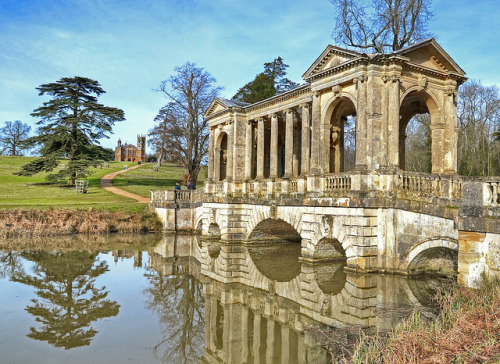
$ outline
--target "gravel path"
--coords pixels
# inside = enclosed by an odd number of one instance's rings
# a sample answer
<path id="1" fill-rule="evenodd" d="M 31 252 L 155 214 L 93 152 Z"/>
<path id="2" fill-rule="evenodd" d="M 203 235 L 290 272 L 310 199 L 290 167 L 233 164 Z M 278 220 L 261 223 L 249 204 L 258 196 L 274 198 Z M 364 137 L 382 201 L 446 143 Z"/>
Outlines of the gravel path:
<path id="1" fill-rule="evenodd" d="M 140 164 L 142 165 L 137 165 L 129 168 L 129 169 L 122 170 L 115 172 L 107 174 L 103 176 L 100 182 L 101 187 L 115 194 L 131 198 L 137 200 L 138 203 L 145 203 L 149 204 L 150 198 L 143 197 L 123 190 L 113 186 L 112 183 L 112 179 L 117 175 L 133 169 L 139 168 L 145 164 Z"/>

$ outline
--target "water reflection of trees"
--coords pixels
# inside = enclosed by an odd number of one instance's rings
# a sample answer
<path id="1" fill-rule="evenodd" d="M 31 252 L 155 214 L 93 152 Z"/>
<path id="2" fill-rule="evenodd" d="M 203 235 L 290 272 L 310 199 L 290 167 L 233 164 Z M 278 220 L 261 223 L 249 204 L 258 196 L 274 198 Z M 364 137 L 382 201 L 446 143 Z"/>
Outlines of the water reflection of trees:
<path id="1" fill-rule="evenodd" d="M 16 271 L 23 271 L 22 262 L 20 257 L 20 253 L 13 251 L 0 251 L 0 279 L 10 278 Z"/>
<path id="2" fill-rule="evenodd" d="M 29 251 L 21 253 L 22 258 L 35 263 L 31 274 L 16 270 L 12 276 L 13 281 L 35 287 L 38 298 L 32 300 L 32 305 L 26 306 L 26 311 L 33 315 L 40 326 L 31 328 L 28 337 L 36 340 L 45 341 L 56 347 L 63 347 L 67 349 L 89 345 L 93 338 L 98 333 L 89 325 L 94 321 L 103 318 L 117 316 L 120 306 L 117 302 L 106 299 L 108 293 L 104 286 L 100 288 L 94 286 L 96 278 L 108 270 L 107 263 L 96 260 L 98 254 L 85 251 L 56 252 L 42 251 Z"/>
<path id="3" fill-rule="evenodd" d="M 204 336 L 204 316 L 203 311 L 204 301 L 201 282 L 191 275 L 170 275 L 166 276 L 152 269 L 147 274 L 150 285 L 145 291 L 147 297 L 146 306 L 158 315 L 163 331 L 162 338 L 153 348 L 155 355 L 164 362 L 181 363 L 194 363 L 203 355 Z"/>

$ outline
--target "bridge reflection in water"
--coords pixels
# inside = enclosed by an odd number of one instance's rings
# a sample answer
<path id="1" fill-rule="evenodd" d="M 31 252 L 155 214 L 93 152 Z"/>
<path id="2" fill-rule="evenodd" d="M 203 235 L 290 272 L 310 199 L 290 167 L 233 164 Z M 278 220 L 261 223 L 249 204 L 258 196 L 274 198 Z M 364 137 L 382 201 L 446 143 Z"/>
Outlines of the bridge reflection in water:
<path id="1" fill-rule="evenodd" d="M 184 235 L 164 236 L 162 242 L 149 252 L 151 275 L 195 278 L 202 286 L 202 298 L 204 302 L 204 351 L 201 363 L 329 363 L 328 354 L 318 343 L 314 328 L 329 326 L 335 329 L 343 341 L 348 342 L 354 332 L 363 331 L 369 333 L 389 330 L 416 307 L 432 315 L 432 309 L 426 307 L 429 297 L 441 283 L 436 279 L 421 280 L 389 275 L 358 275 L 344 272 L 345 261 L 325 264 L 311 264 L 299 261 L 300 245 L 286 244 L 260 245 L 226 245 L 214 240 L 202 240 L 197 236 Z"/>

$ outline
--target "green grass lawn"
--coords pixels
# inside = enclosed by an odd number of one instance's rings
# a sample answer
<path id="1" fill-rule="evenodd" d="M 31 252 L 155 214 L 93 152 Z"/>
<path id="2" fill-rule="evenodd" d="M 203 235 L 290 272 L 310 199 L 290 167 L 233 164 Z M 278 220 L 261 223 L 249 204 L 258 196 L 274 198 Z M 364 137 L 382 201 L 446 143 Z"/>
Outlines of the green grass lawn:
<path id="1" fill-rule="evenodd" d="M 100 187 L 100 180 L 105 174 L 123 169 L 123 162 L 111 162 L 110 167 L 100 169 L 92 168 L 92 174 L 88 177 L 89 187 L 87 194 L 77 194 L 74 186 L 68 186 L 64 184 L 48 184 L 45 179 L 46 173 L 41 173 L 31 177 L 17 176 L 12 173 L 19 171 L 21 166 L 31 161 L 34 157 L 16 157 L 0 156 L 0 209 L 21 208 L 87 208 L 94 207 L 99 209 L 116 210 L 140 210 L 146 206 L 136 204 L 135 200 L 113 194 Z M 113 181 L 113 185 L 133 193 L 143 196 L 148 197 L 150 189 L 164 189 L 173 188 L 176 182 L 182 181 L 183 168 L 170 164 L 163 165 L 158 172 L 153 172 L 153 164 L 146 164 L 140 168 L 128 171 L 116 177 Z M 200 173 L 198 184 L 199 189 L 206 179 L 207 170 L 205 166 Z M 128 166 L 131 167 L 137 164 L 128 162 Z"/>
<path id="2" fill-rule="evenodd" d="M 93 168 L 91 169 L 94 173 L 88 177 L 89 183 L 88 193 L 84 194 L 77 194 L 74 186 L 68 186 L 65 184 L 48 184 L 45 179 L 46 173 L 41 173 L 31 177 L 17 176 L 12 173 L 19 171 L 21 166 L 29 162 L 35 158 L 31 157 L 18 157 L 0 156 L 0 209 L 17 208 L 48 208 L 50 207 L 59 208 L 63 207 L 74 208 L 102 207 L 107 208 L 130 208 L 133 200 L 123 197 L 115 195 L 101 188 L 99 183 L 102 176 L 108 173 L 122 169 L 123 162 L 111 162 L 110 167 L 101 169 Z M 134 165 L 129 162 L 129 166 Z"/>
<path id="3" fill-rule="evenodd" d="M 168 163 L 164 163 L 156 173 L 153 169 L 153 164 L 147 164 L 140 168 L 126 172 L 117 176 L 113 180 L 113 184 L 114 186 L 124 190 L 141 196 L 148 197 L 150 196 L 150 190 L 169 189 L 173 189 L 176 183 L 178 182 L 182 184 L 184 169 L 180 166 Z M 197 188 L 202 188 L 207 176 L 207 167 L 202 167 L 198 177 Z"/>

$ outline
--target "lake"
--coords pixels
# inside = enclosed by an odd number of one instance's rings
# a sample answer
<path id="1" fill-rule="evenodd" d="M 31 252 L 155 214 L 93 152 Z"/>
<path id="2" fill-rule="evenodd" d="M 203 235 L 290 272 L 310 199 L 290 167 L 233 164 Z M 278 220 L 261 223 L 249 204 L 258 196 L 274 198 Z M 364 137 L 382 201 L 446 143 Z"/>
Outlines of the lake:
<path id="1" fill-rule="evenodd" d="M 320 363 L 329 363 L 330 354 L 321 345 L 321 330 L 329 330 L 338 342 L 338 353 L 351 348 L 361 330 L 367 333 L 386 332 L 414 310 L 418 310 L 432 320 L 435 314 L 431 299 L 447 283 L 440 279 L 427 277 L 415 278 L 376 274 L 363 275 L 344 272 L 345 262 L 311 264 L 300 261 L 300 244 L 225 245 L 215 240 L 206 240 L 190 235 L 116 236 L 106 237 L 71 237 L 36 240 L 2 241 L 0 255 L 0 350 L 2 363 Z"/>

